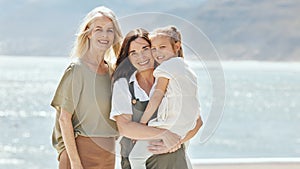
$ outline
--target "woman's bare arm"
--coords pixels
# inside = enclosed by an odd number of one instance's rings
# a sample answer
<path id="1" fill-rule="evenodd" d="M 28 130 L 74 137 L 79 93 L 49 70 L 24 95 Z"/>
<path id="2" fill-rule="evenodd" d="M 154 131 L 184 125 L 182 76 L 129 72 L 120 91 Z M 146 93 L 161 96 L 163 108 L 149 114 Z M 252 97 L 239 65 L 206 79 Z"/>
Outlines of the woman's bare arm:
<path id="1" fill-rule="evenodd" d="M 68 155 L 70 160 L 71 166 L 72 169 L 83 169 L 79 155 L 77 149 L 75 141 L 74 132 L 71 119 L 72 119 L 72 114 L 62 109 L 59 117 L 59 123 L 61 128 L 62 136 L 66 149 Z"/>
<path id="2" fill-rule="evenodd" d="M 122 114 L 115 117 L 117 123 L 118 129 L 121 135 L 132 139 L 139 140 L 149 140 L 162 139 L 166 147 L 171 148 L 172 148 L 177 145 L 180 141 L 180 136 L 165 129 L 161 129 L 140 124 L 132 121 L 132 115 L 124 114 Z"/>

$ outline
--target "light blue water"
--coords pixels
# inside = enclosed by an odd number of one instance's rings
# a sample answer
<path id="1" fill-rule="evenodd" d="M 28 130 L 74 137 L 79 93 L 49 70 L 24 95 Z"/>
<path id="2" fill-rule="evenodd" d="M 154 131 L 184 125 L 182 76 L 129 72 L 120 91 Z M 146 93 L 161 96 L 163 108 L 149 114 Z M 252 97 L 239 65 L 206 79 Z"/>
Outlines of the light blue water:
<path id="1" fill-rule="evenodd" d="M 224 70 L 226 86 L 225 87 L 226 97 L 223 117 L 220 125 L 211 139 L 204 144 L 199 142 L 199 135 L 192 140 L 188 151 L 191 158 L 216 158 L 249 157 L 300 157 L 300 63 L 245 62 L 222 62 Z M 68 59 L 59 57 L 0 57 L 0 126 L 2 130 L 0 138 L 0 168 L 12 168 L 16 169 L 27 168 L 57 168 L 56 151 L 51 147 L 51 134 L 54 121 L 54 111 L 49 105 L 58 82 L 69 61 Z M 211 103 L 211 97 L 212 91 L 210 79 L 206 71 L 201 68 L 201 63 L 193 62 L 193 67 L 197 72 L 199 79 L 200 96 L 203 114 L 209 111 Z"/>

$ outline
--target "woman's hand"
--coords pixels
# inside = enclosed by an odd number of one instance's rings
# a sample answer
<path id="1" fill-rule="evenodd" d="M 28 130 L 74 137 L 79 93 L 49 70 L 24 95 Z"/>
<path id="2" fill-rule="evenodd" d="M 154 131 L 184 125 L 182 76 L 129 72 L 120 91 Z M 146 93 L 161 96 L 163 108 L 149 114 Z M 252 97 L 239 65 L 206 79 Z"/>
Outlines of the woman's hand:
<path id="1" fill-rule="evenodd" d="M 151 153 L 156 154 L 172 153 L 176 151 L 180 148 L 181 148 L 181 143 L 178 143 L 177 145 L 170 149 L 168 149 L 165 145 L 162 140 L 157 140 L 155 141 L 150 141 L 149 144 L 148 149 Z"/>
<path id="2" fill-rule="evenodd" d="M 170 150 L 178 146 L 179 143 L 180 145 L 181 138 L 180 136 L 176 134 L 169 131 L 170 130 L 165 130 L 162 140 L 163 140 L 163 142 L 169 151 Z"/>
<path id="3" fill-rule="evenodd" d="M 172 153 L 176 151 L 181 148 L 181 144 L 183 143 L 180 142 L 172 148 L 167 152 Z"/>
<path id="4" fill-rule="evenodd" d="M 158 141 L 152 141 L 150 142 L 150 146 L 148 146 L 148 149 L 151 153 L 156 154 L 161 154 L 170 152 L 174 152 L 180 148 L 181 146 L 181 141 L 180 136 L 167 130 L 164 132 L 164 136 L 162 140 Z"/>
<path id="5" fill-rule="evenodd" d="M 168 152 L 168 150 L 166 146 L 165 145 L 162 140 L 154 140 L 156 141 L 151 141 L 149 142 L 150 146 L 149 144 L 148 149 L 151 153 L 156 154 L 163 154 Z"/>

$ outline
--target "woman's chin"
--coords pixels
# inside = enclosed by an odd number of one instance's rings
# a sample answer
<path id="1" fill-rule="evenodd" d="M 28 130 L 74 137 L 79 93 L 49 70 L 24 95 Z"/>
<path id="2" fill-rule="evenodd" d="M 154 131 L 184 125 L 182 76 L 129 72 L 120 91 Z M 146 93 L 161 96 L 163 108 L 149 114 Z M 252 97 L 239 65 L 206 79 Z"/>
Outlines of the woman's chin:
<path id="1" fill-rule="evenodd" d="M 139 70 L 140 72 L 152 70 L 154 69 L 154 66 L 148 66 L 146 67 L 141 67 Z"/>

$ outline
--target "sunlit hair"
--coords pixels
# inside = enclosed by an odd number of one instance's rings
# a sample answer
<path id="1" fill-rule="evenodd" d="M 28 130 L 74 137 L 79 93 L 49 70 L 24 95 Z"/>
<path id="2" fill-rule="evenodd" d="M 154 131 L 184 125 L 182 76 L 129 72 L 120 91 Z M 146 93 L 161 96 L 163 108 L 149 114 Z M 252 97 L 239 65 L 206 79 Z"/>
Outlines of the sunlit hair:
<path id="1" fill-rule="evenodd" d="M 71 56 L 74 57 L 81 57 L 86 53 L 90 46 L 89 38 L 88 37 L 90 33 L 92 30 L 90 26 L 96 19 L 102 16 L 104 16 L 108 18 L 112 21 L 114 28 L 114 40 L 113 44 L 106 52 L 104 58 L 106 62 L 112 63 L 114 59 L 113 57 L 117 56 L 121 45 L 122 35 L 121 30 L 115 16 L 114 12 L 108 8 L 103 6 L 101 6 L 95 8 L 86 15 L 81 24 L 77 32 L 76 37 L 73 48 L 71 52 Z"/>
<path id="2" fill-rule="evenodd" d="M 128 58 L 129 54 L 130 46 L 131 42 L 132 42 L 138 38 L 142 38 L 143 39 L 147 42 L 149 43 L 149 47 L 151 47 L 151 42 L 148 35 L 149 35 L 149 32 L 146 30 L 141 28 L 137 28 L 129 32 L 125 37 L 122 44 L 119 54 L 117 58 L 116 65 L 116 70 L 114 73 L 113 77 L 114 81 L 115 81 L 120 78 L 123 77 L 129 78 L 136 69 L 130 62 Z"/>
<path id="3" fill-rule="evenodd" d="M 169 39 L 173 49 L 175 52 L 175 43 L 180 42 L 180 48 L 176 54 L 179 56 L 177 57 L 183 57 L 183 50 L 181 44 L 181 34 L 180 32 L 175 26 L 171 25 L 169 26 L 158 28 L 151 32 L 149 36 L 150 38 L 151 39 L 155 37 L 165 37 Z"/>

